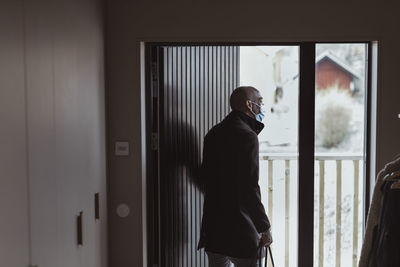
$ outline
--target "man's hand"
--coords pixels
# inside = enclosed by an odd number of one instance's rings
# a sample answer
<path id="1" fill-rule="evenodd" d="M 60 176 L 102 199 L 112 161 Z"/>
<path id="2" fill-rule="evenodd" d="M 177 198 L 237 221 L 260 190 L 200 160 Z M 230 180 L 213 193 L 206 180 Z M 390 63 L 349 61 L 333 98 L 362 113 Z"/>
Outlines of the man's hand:
<path id="1" fill-rule="evenodd" d="M 269 247 L 272 243 L 273 242 L 271 232 L 270 230 L 265 231 L 267 232 L 263 232 L 261 237 L 260 242 L 262 246 Z"/>

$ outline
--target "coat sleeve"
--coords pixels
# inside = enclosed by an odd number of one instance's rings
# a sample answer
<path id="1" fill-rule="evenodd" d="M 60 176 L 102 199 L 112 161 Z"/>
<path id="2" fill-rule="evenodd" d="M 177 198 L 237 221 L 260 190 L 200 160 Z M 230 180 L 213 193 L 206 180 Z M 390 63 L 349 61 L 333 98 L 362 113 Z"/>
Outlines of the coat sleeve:
<path id="1" fill-rule="evenodd" d="M 240 188 L 242 202 L 257 230 L 260 233 L 267 231 L 270 227 L 270 223 L 261 200 L 260 188 L 258 183 L 259 179 L 259 149 L 258 138 L 255 133 L 250 133 L 243 136 L 242 140 L 239 144 L 239 158 L 240 172 L 241 172 L 239 184 Z"/>

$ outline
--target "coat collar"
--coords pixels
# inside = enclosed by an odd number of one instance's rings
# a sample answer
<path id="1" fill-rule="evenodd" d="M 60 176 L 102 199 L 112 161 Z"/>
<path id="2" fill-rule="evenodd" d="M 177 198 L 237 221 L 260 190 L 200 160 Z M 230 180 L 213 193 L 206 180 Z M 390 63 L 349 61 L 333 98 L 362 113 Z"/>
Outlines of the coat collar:
<path id="1" fill-rule="evenodd" d="M 264 127 L 264 124 L 249 116 L 241 111 L 234 110 L 229 114 L 228 114 L 227 118 L 230 117 L 235 118 L 233 117 L 239 118 L 249 126 L 257 135 L 261 132 Z"/>

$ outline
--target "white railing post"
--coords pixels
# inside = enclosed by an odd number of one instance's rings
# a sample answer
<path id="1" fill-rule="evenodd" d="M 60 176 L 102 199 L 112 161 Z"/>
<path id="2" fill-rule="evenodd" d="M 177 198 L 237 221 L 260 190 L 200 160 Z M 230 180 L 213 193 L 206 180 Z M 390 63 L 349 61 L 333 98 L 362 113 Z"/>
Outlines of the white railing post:
<path id="1" fill-rule="evenodd" d="M 273 161 L 275 160 L 268 160 L 268 216 L 271 224 L 272 226 L 273 214 Z M 273 263 L 269 262 L 268 263 L 269 266 Z M 270 261 L 270 258 L 268 258 L 268 261 Z"/>
<path id="2" fill-rule="evenodd" d="M 285 267 L 289 267 L 289 223 L 290 203 L 290 162 L 289 160 L 285 160 Z"/>
<path id="3" fill-rule="evenodd" d="M 354 209 L 353 214 L 353 261 L 353 267 L 357 267 L 357 263 L 358 243 L 358 209 L 359 189 L 359 160 L 353 160 L 354 166 L 354 196 L 353 205 Z"/>
<path id="4" fill-rule="evenodd" d="M 273 213 L 273 160 L 268 160 L 268 216 L 270 220 L 271 225 L 272 225 Z"/>
<path id="5" fill-rule="evenodd" d="M 336 267 L 340 267 L 341 263 L 341 198 L 342 194 L 341 190 L 342 180 L 342 160 L 336 160 L 337 170 L 337 177 L 336 206 Z"/>
<path id="6" fill-rule="evenodd" d="M 323 160 L 319 160 L 319 174 L 320 178 L 319 185 L 319 238 L 318 263 L 319 261 L 318 267 L 323 267 L 324 259 L 324 196 L 325 174 L 325 161 Z"/>

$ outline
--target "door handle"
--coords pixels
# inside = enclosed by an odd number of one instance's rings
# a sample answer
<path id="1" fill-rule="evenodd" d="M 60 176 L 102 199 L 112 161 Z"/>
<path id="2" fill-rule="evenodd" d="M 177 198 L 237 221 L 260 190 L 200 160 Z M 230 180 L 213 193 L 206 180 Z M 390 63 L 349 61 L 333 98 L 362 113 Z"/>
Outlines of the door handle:
<path id="1" fill-rule="evenodd" d="M 99 220 L 100 219 L 99 208 L 99 193 L 95 193 L 95 220 Z"/>
<path id="2" fill-rule="evenodd" d="M 82 227 L 83 213 L 82 210 L 77 217 L 77 242 L 78 246 L 81 245 L 83 245 L 83 231 Z"/>

